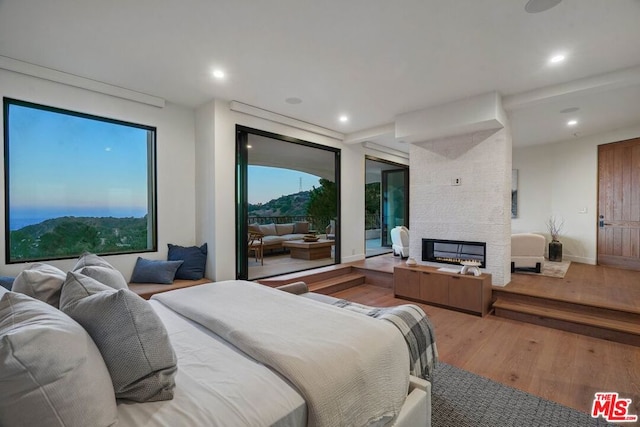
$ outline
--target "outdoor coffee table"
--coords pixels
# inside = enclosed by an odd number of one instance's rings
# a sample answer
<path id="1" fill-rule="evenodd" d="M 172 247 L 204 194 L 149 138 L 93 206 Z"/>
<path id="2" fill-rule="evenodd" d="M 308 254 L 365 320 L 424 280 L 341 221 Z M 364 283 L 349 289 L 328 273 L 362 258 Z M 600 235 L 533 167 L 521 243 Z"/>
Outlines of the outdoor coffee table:
<path id="1" fill-rule="evenodd" d="M 286 241 L 282 243 L 283 247 L 290 249 L 290 257 L 298 259 L 313 260 L 331 257 L 331 247 L 335 244 L 335 240 L 329 240 L 321 239 L 315 242 L 306 242 L 303 240 L 298 240 Z"/>

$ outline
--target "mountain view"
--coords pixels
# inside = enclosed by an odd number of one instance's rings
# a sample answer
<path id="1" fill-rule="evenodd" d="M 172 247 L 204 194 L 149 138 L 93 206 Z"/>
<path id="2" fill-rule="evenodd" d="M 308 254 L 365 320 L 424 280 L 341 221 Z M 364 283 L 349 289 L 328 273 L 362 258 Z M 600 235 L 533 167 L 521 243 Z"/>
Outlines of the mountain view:
<path id="1" fill-rule="evenodd" d="M 312 227 L 316 229 L 323 229 L 328 225 L 331 220 L 336 218 L 337 210 L 337 189 L 335 183 L 325 179 L 320 179 L 318 188 L 314 186 L 312 190 L 285 195 L 262 204 L 248 204 L 248 215 L 251 222 L 256 218 L 269 218 L 265 221 L 280 223 L 300 220 L 304 217 L 311 222 Z"/>
<path id="2" fill-rule="evenodd" d="M 310 197 L 311 191 L 303 191 L 294 194 L 284 195 L 276 199 L 270 200 L 269 202 L 260 204 L 248 204 L 248 211 L 249 217 L 267 217 L 290 216 L 306 216 Z"/>
<path id="3" fill-rule="evenodd" d="M 46 220 L 37 224 L 29 225 L 10 232 L 10 245 L 11 261 L 46 259 L 51 257 L 60 258 L 78 255 L 86 251 L 94 253 L 126 252 L 146 250 L 148 246 L 147 230 L 148 224 L 147 217 L 136 218 L 92 217 L 80 217 L 66 216 Z"/>

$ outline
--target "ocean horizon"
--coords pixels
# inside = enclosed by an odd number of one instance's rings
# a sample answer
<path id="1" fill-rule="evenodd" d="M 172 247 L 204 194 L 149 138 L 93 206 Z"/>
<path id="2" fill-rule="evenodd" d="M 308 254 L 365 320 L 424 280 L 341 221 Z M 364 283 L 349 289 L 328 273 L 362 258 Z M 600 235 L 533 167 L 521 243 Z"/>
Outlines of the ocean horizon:
<path id="1" fill-rule="evenodd" d="M 147 213 L 146 211 L 142 212 L 129 209 L 123 210 L 98 211 L 94 210 L 85 210 L 73 212 L 44 212 L 41 210 L 36 212 L 28 210 L 17 212 L 10 212 L 9 219 L 9 227 L 10 231 L 15 231 L 30 225 L 35 225 L 50 219 L 72 216 L 73 217 L 85 217 L 100 218 L 104 217 L 125 218 L 143 218 Z"/>

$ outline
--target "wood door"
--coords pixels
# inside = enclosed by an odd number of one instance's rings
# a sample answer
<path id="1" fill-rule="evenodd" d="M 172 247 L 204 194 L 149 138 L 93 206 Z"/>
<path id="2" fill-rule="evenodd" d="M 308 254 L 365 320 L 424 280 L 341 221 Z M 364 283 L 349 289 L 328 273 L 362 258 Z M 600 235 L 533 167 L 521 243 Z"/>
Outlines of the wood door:
<path id="1" fill-rule="evenodd" d="M 640 138 L 598 146 L 598 225 L 597 262 L 601 265 L 614 266 L 636 270 L 640 270 Z"/>

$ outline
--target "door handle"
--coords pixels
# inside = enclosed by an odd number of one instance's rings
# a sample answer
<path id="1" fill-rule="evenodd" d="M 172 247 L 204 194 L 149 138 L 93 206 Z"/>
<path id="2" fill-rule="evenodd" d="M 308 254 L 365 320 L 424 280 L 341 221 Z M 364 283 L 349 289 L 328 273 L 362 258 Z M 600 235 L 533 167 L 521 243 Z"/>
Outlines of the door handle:
<path id="1" fill-rule="evenodd" d="M 602 228 L 605 226 L 612 225 L 611 223 L 606 223 L 603 215 L 600 215 L 599 218 L 599 227 Z"/>

